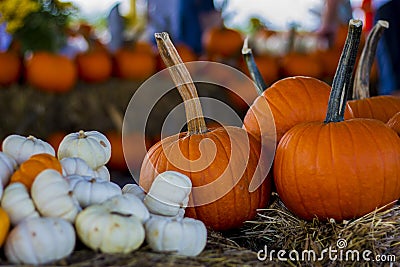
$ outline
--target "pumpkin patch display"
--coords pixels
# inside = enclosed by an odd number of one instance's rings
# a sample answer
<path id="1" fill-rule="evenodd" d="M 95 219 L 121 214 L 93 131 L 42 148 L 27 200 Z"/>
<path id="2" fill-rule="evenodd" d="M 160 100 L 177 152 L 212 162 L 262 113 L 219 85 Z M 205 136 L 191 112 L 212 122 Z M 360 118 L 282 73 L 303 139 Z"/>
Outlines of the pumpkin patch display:
<path id="1" fill-rule="evenodd" d="M 396 201 L 400 196 L 400 140 L 394 131 L 378 120 L 360 118 L 344 120 L 344 111 L 346 104 L 346 97 L 352 74 L 362 29 L 362 22 L 358 20 L 351 20 L 349 24 L 349 31 L 333 83 L 325 120 L 318 122 L 308 122 L 294 126 L 282 138 L 277 147 L 274 168 L 275 184 L 279 195 L 286 207 L 299 217 L 307 220 L 311 220 L 316 217 L 322 220 L 334 219 L 338 221 L 357 218 L 378 208 Z"/>
<path id="2" fill-rule="evenodd" d="M 156 33 L 156 40 L 162 57 L 184 101 L 188 125 L 188 132 L 182 133 L 163 139 L 152 147 L 148 151 L 141 167 L 139 183 L 147 193 L 157 175 L 166 171 L 177 171 L 189 177 L 192 183 L 193 187 L 189 201 L 189 205 L 186 209 L 186 216 L 201 220 L 208 226 L 216 230 L 226 230 L 241 226 L 245 221 L 253 218 L 256 214 L 256 209 L 263 207 L 267 204 L 271 191 L 271 181 L 267 170 L 259 156 L 261 148 L 258 142 L 244 130 L 236 127 L 218 127 L 211 130 L 207 129 L 196 89 L 186 68 L 180 59 L 167 33 Z"/>
<path id="3" fill-rule="evenodd" d="M 26 186 L 30 190 L 32 184 L 39 173 L 46 169 L 53 169 L 57 171 L 61 174 L 62 172 L 62 166 L 57 158 L 49 154 L 44 153 L 42 154 L 36 154 L 31 157 L 26 161 L 22 163 L 16 171 L 12 174 L 10 181 L 12 183 L 16 182 L 20 182 Z"/>
<path id="4" fill-rule="evenodd" d="M 359 62 L 358 62 L 353 85 L 353 100 L 346 102 L 353 117 L 358 118 L 371 118 L 379 120 L 385 123 L 395 114 L 400 111 L 400 97 L 386 95 L 374 96 L 370 97 L 370 75 L 374 60 L 378 42 L 383 33 L 383 31 L 389 27 L 388 21 L 379 20 L 370 32 L 367 37 L 366 43 L 363 49 Z"/>
<path id="5" fill-rule="evenodd" d="M 17 168 L 17 164 L 15 160 L 14 159 L 3 152 L 0 152 L 0 183 L 2 186 L 6 186 L 9 182 L 10 178 L 13 174 L 14 172 Z"/>

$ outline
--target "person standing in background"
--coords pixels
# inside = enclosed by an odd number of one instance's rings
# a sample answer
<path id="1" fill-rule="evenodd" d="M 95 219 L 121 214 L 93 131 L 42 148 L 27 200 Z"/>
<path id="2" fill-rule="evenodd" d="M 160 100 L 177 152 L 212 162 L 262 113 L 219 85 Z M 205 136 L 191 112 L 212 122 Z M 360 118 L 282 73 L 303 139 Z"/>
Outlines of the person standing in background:
<path id="1" fill-rule="evenodd" d="M 400 86 L 400 4 L 400 0 L 363 0 L 363 6 L 372 8 L 367 10 L 369 18 L 373 14 L 374 25 L 379 20 L 385 20 L 389 22 L 389 28 L 385 30 L 378 45 L 376 54 L 379 74 L 378 89 L 378 94 L 380 95 L 399 94 Z M 333 38 L 336 32 L 338 25 L 338 7 L 342 0 L 326 0 L 325 7 L 321 20 L 321 25 L 317 32 L 321 38 Z"/>

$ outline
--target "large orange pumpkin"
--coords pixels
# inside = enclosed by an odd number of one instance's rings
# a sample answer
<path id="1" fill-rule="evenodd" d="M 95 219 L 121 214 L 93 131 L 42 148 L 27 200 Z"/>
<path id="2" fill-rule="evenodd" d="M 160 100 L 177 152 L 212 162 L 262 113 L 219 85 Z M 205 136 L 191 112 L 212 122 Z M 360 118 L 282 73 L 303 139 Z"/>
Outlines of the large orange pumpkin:
<path id="1" fill-rule="evenodd" d="M 11 177 L 10 183 L 17 182 L 23 183 L 29 190 L 37 175 L 41 172 L 46 169 L 54 169 L 61 173 L 62 173 L 62 166 L 57 158 L 49 154 L 37 154 L 30 157 L 27 161 L 23 162 L 20 166 L 14 173 Z"/>
<path id="2" fill-rule="evenodd" d="M 190 198 L 190 206 L 186 210 L 185 215 L 201 220 L 209 227 L 216 230 L 225 230 L 241 226 L 244 221 L 252 219 L 256 214 L 256 209 L 263 207 L 267 204 L 271 190 L 271 182 L 266 173 L 262 171 L 264 162 L 260 158 L 260 145 L 242 129 L 236 127 L 216 128 L 212 130 L 207 129 L 194 85 L 187 70 L 180 59 L 167 34 L 156 34 L 156 38 L 162 57 L 168 66 L 179 64 L 176 69 L 169 71 L 184 100 L 187 117 L 192 119 L 188 119 L 188 132 L 168 137 L 153 146 L 148 152 L 142 164 L 139 183 L 147 192 L 157 174 L 169 170 L 178 171 L 190 177 L 193 187 Z M 181 78 L 184 83 L 177 82 Z M 260 186 L 252 188 L 255 184 Z M 262 169 L 256 169 L 257 165 Z"/>
<path id="3" fill-rule="evenodd" d="M 19 77 L 20 77 L 22 64 L 19 56 L 16 52 L 12 51 L 6 51 L 4 52 L 0 52 L 0 86 L 8 86 L 18 81 Z"/>
<path id="4" fill-rule="evenodd" d="M 29 84 L 42 91 L 61 93 L 70 91 L 76 83 L 77 79 L 77 72 L 75 64 L 67 57 L 62 55 L 45 52 L 35 52 L 32 56 L 26 60 L 26 78 Z"/>
<path id="5" fill-rule="evenodd" d="M 362 22 L 351 20 L 349 27 L 349 33 L 334 81 L 326 118 L 324 122 L 310 122 L 297 125 L 288 131 L 283 137 L 277 148 L 274 166 L 275 183 L 279 196 L 287 207 L 294 213 L 304 219 L 310 220 L 316 217 L 323 220 L 332 218 L 338 221 L 360 217 L 380 207 L 395 201 L 400 197 L 400 140 L 394 131 L 378 120 L 364 119 L 354 119 L 344 120 L 345 94 L 351 81 L 351 77 L 362 28 Z"/>
<path id="6" fill-rule="evenodd" d="M 371 118 L 380 120 L 386 123 L 396 113 L 400 111 L 400 98 L 395 96 L 385 95 L 370 97 L 370 75 L 375 56 L 376 48 L 379 40 L 385 28 L 388 28 L 388 23 L 385 21 L 379 20 L 368 35 L 367 38 L 366 44 L 363 49 L 360 59 L 357 66 L 353 88 L 353 100 L 347 102 L 348 105 L 353 117 L 358 118 Z"/>

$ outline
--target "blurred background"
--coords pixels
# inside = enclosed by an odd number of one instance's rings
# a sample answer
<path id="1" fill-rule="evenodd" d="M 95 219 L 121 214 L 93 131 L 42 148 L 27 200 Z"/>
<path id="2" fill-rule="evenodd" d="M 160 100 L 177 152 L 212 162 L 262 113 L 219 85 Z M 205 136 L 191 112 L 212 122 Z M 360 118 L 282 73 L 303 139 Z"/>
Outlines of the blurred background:
<path id="1" fill-rule="evenodd" d="M 364 27 L 362 45 L 374 22 L 374 18 L 379 8 L 377 2 L 396 2 L 400 1 L 333 0 L 157 0 L 1 0 L 0 5 L 0 102 L 0 138 L 12 133 L 30 134 L 57 144 L 66 133 L 81 130 L 98 130 L 107 134 L 113 146 L 113 157 L 110 166 L 117 170 L 126 171 L 126 166 L 122 152 L 121 137 L 122 119 L 130 98 L 143 81 L 165 67 L 158 54 L 154 39 L 154 32 L 168 31 L 183 61 L 205 60 L 225 63 L 249 75 L 240 50 L 246 37 L 255 57 L 256 62 L 267 85 L 288 76 L 307 75 L 331 83 L 347 33 L 347 25 L 350 18 L 363 19 Z M 160 139 L 160 127 L 166 116 L 181 100 L 177 92 L 171 92 L 158 102 L 151 115 L 145 133 L 140 133 L 137 138 L 145 138 L 149 147 Z M 199 96 L 209 96 L 223 101 L 231 106 L 240 117 L 244 117 L 249 105 L 230 91 L 210 85 L 198 84 Z M 373 65 L 370 76 L 371 94 L 398 94 L 399 85 L 393 82 L 382 84 L 384 73 L 391 79 L 400 77 L 400 73 L 380 70 L 377 60 Z M 399 27 L 397 21 L 389 27 L 398 31 Z M 244 88 L 238 94 L 245 95 L 249 88 Z M 335 6 L 328 14 L 328 5 Z"/>

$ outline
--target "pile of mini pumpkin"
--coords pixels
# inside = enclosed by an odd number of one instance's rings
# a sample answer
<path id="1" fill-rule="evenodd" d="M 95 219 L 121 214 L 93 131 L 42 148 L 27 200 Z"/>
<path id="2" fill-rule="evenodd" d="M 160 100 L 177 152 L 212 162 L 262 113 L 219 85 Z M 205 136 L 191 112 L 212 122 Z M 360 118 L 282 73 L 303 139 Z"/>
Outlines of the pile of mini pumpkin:
<path id="1" fill-rule="evenodd" d="M 79 131 L 65 136 L 57 149 L 42 140 L 32 136 L 10 135 L 3 140 L 0 155 L 0 244 L 8 261 L 14 264 L 46 264 L 68 257 L 74 250 L 78 238 L 88 248 L 105 253 L 129 253 L 137 249 L 146 241 L 153 250 L 176 253 L 180 255 L 191 256 L 198 255 L 205 247 L 207 236 L 206 226 L 200 221 L 184 217 L 185 209 L 187 205 L 192 184 L 188 177 L 178 172 L 164 172 L 157 177 L 147 194 L 136 184 L 127 184 L 122 188 L 110 180 L 110 173 L 105 165 L 111 157 L 111 145 L 106 136 L 97 131 Z"/>

